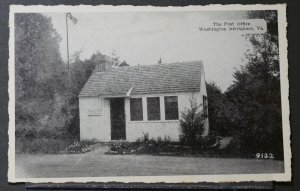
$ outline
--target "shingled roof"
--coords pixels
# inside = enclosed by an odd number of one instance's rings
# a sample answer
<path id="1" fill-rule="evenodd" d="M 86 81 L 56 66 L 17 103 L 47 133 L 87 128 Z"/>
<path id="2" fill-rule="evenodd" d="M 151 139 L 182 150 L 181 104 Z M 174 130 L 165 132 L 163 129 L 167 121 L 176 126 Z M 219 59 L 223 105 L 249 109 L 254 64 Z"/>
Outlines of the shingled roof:
<path id="1" fill-rule="evenodd" d="M 203 71 L 203 66 L 202 61 L 194 61 L 190 62 L 186 62 L 140 66 L 132 66 L 116 68 L 107 71 L 101 72 L 94 71 L 88 81 L 83 88 L 78 97 L 95 96 L 102 96 L 106 97 L 113 96 L 124 96 L 144 94 L 173 93 L 171 92 L 189 92 L 200 91 L 200 83 L 201 71 Z"/>

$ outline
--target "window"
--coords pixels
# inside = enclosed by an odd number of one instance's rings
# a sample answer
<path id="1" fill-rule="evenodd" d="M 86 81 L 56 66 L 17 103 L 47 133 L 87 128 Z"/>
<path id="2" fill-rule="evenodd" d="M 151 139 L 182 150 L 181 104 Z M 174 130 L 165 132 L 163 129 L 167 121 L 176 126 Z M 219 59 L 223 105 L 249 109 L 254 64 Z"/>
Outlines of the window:
<path id="1" fill-rule="evenodd" d="M 165 100 L 165 119 L 168 120 L 177 120 L 178 118 L 178 100 L 177 96 L 169 96 L 164 98 Z"/>
<path id="2" fill-rule="evenodd" d="M 159 97 L 148 97 L 147 100 L 147 108 L 148 116 L 148 120 L 160 120 L 160 101 Z"/>
<path id="3" fill-rule="evenodd" d="M 143 111 L 142 102 L 142 98 L 131 98 L 130 101 L 130 111 L 131 121 L 142 121 L 143 119 Z"/>
<path id="4" fill-rule="evenodd" d="M 208 105 L 207 96 L 203 96 L 203 114 L 206 119 L 208 116 Z"/>

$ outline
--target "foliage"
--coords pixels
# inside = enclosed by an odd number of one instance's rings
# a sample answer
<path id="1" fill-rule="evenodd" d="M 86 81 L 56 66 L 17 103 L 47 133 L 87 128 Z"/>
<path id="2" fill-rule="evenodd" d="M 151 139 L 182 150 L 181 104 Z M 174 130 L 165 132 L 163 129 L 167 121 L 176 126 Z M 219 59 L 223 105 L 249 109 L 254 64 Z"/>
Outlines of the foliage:
<path id="1" fill-rule="evenodd" d="M 69 154 L 77 154 L 89 152 L 93 151 L 99 148 L 104 146 L 105 145 L 104 143 L 100 143 L 95 141 L 82 141 L 80 142 L 76 141 L 74 142 L 63 150 L 62 153 Z"/>
<path id="2" fill-rule="evenodd" d="M 197 110 L 199 110 L 199 106 L 196 105 L 191 102 L 191 108 L 190 108 L 185 111 L 181 112 L 181 119 L 179 120 L 180 124 L 181 138 L 181 142 L 184 144 L 192 146 L 194 148 L 201 143 L 203 131 L 204 131 L 204 117 L 201 112 Z"/>
<path id="3" fill-rule="evenodd" d="M 231 136 L 234 138 L 233 143 L 230 148 L 234 150 L 239 156 L 242 153 L 247 153 L 252 156 L 259 152 L 266 153 L 273 153 L 277 159 L 282 159 L 283 155 L 282 134 L 281 107 L 280 84 L 279 58 L 278 45 L 278 31 L 277 15 L 276 11 L 248 11 L 248 18 L 259 18 L 267 20 L 267 32 L 264 34 L 253 34 L 245 36 L 245 40 L 249 41 L 250 45 L 243 61 L 243 65 L 235 71 L 233 75 L 234 79 L 234 83 L 224 93 L 212 82 L 207 84 L 209 118 L 210 130 L 215 132 L 219 136 Z"/>
<path id="4" fill-rule="evenodd" d="M 16 80 L 15 84 L 16 90 L 16 139 L 21 142 L 16 144 L 20 151 L 29 152 L 50 152 L 49 144 L 55 141 L 59 144 L 66 146 L 75 140 L 79 140 L 79 104 L 78 95 L 81 90 L 94 70 L 97 63 L 108 61 L 115 65 L 127 66 L 128 64 L 124 61 L 120 63 L 119 58 L 114 54 L 110 57 L 97 52 L 88 59 L 84 60 L 80 60 L 80 51 L 75 53 L 70 64 L 70 80 L 68 76 L 68 66 L 62 60 L 59 50 L 59 42 L 61 39 L 59 35 L 53 27 L 51 19 L 41 14 L 35 13 L 18 13 L 15 17 L 15 54 Z M 55 148 L 63 149 L 59 146 L 52 146 Z"/>
<path id="5" fill-rule="evenodd" d="M 105 154 L 141 154 L 162 155 L 178 155 L 180 154 L 182 149 L 179 144 L 180 143 L 172 142 L 167 138 L 164 140 L 157 138 L 157 140 L 153 139 L 149 139 L 149 138 L 146 134 L 142 137 L 140 139 L 139 137 L 137 142 L 117 141 L 111 143 L 110 148 L 110 150 Z"/>
<path id="6" fill-rule="evenodd" d="M 118 154 L 125 155 L 129 154 L 142 155 L 148 155 L 171 156 L 191 157 L 226 158 L 252 158 L 256 155 L 250 155 L 246 153 L 236 152 L 235 143 L 231 144 L 228 148 L 222 149 L 218 149 L 218 145 L 214 146 L 216 142 L 218 142 L 217 138 L 213 132 L 207 136 L 202 138 L 200 144 L 194 147 L 187 145 L 183 145 L 177 142 L 171 142 L 167 137 L 166 141 L 161 138 L 157 137 L 157 139 L 145 139 L 145 136 L 139 138 L 137 142 L 117 141 L 109 143 L 111 149 L 104 154 Z"/>
<path id="7" fill-rule="evenodd" d="M 46 17 L 41 14 L 21 13 L 23 14 L 16 14 L 15 21 L 15 60 L 16 80 L 15 84 L 16 92 L 16 135 L 28 137 L 31 139 L 39 137 L 43 138 L 50 136 L 57 138 L 65 135 L 64 128 L 70 116 L 60 114 L 66 100 L 64 93 L 67 85 L 65 82 L 65 75 L 66 71 L 59 53 L 59 45 L 60 37 L 56 32 L 52 26 L 51 19 Z"/>
<path id="8" fill-rule="evenodd" d="M 32 153 L 30 154 L 39 153 L 45 153 L 54 154 L 58 153 L 64 149 L 70 144 L 71 144 L 73 140 L 71 139 L 66 139 L 50 138 L 46 138 L 42 137 L 30 140 L 28 138 L 24 137 L 16 137 L 16 153 Z"/>
<path id="9" fill-rule="evenodd" d="M 208 105 L 209 132 L 215 132 L 217 137 L 218 136 L 230 136 L 232 135 L 235 128 L 235 125 L 234 120 L 238 118 L 235 105 L 231 102 L 229 100 L 226 94 L 224 94 L 221 90 L 214 82 L 211 82 L 206 84 L 207 89 Z"/>
<path id="10" fill-rule="evenodd" d="M 273 153 L 277 158 L 282 158 L 283 149 L 282 140 L 281 102 L 280 89 L 279 62 L 278 41 L 278 34 L 274 27 L 277 26 L 277 16 L 275 11 L 268 11 L 266 12 L 249 12 L 249 18 L 266 18 L 268 25 L 268 32 L 260 35 L 249 35 L 245 38 L 250 41 L 252 46 L 246 54 L 245 64 L 238 70 L 235 71 L 233 75 L 235 79 L 234 84 L 227 90 L 226 94 L 232 103 L 235 105 L 240 116 L 234 119 L 234 123 L 236 123 L 236 133 L 238 133 L 242 149 L 248 152 L 254 153 L 259 152 L 264 152 Z"/>

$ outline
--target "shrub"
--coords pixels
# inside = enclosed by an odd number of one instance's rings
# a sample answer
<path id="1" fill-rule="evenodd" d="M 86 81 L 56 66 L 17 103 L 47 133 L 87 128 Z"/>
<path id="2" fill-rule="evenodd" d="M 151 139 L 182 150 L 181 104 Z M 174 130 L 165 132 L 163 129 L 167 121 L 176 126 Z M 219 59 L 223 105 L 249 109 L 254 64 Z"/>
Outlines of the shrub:
<path id="1" fill-rule="evenodd" d="M 62 151 L 62 153 L 67 154 L 71 154 L 75 153 L 76 154 L 80 153 L 84 153 L 96 150 L 98 148 L 104 145 L 104 143 L 102 143 L 91 140 L 92 141 L 76 141 L 74 142 Z"/>
<path id="2" fill-rule="evenodd" d="M 164 138 L 163 142 L 168 143 L 172 142 L 171 141 L 171 138 L 170 137 L 165 135 Z"/>
<path id="3" fill-rule="evenodd" d="M 161 136 L 157 137 L 157 142 L 159 143 L 163 142 L 162 138 L 160 137 Z"/>
<path id="4" fill-rule="evenodd" d="M 182 143 L 187 145 L 192 146 L 193 150 L 194 150 L 196 146 L 200 144 L 202 141 L 202 136 L 204 129 L 204 117 L 201 112 L 198 111 L 198 106 L 194 104 L 191 104 L 191 108 L 186 111 L 181 113 L 180 126 L 181 134 L 180 139 Z"/>
<path id="5" fill-rule="evenodd" d="M 220 137 L 216 136 L 216 132 L 212 131 L 210 131 L 210 132 L 207 136 L 203 137 L 199 140 L 199 143 L 202 149 L 213 149 L 218 147 L 219 145 L 219 143 Z"/>
<path id="6" fill-rule="evenodd" d="M 148 142 L 149 140 L 149 133 L 145 132 L 147 133 L 142 133 L 144 134 L 143 139 L 142 143 L 143 142 Z"/>
<path id="7" fill-rule="evenodd" d="M 30 140 L 26 138 L 22 137 L 23 138 L 17 138 L 16 141 L 16 153 L 27 153 L 31 154 L 36 153 L 42 153 L 46 154 L 47 153 L 51 154 L 55 154 L 59 153 L 65 149 L 73 140 L 65 139 L 67 140 L 48 138 L 38 138 Z"/>

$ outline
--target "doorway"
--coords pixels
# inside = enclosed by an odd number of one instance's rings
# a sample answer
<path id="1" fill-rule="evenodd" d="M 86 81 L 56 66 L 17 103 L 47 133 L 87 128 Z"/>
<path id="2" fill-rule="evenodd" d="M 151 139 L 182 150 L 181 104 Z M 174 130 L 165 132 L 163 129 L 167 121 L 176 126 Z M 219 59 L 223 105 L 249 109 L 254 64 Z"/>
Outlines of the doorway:
<path id="1" fill-rule="evenodd" d="M 110 105 L 111 123 L 111 140 L 126 140 L 126 127 L 124 102 L 124 98 L 113 98 L 111 99 L 110 100 Z"/>

